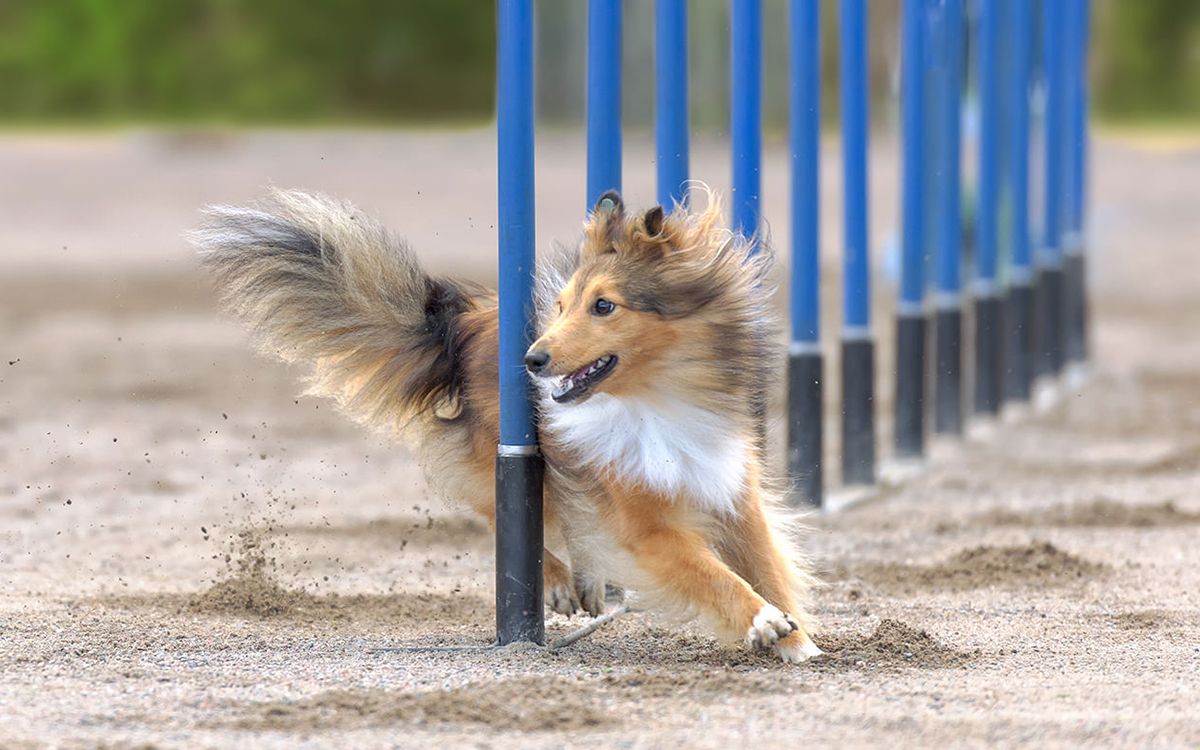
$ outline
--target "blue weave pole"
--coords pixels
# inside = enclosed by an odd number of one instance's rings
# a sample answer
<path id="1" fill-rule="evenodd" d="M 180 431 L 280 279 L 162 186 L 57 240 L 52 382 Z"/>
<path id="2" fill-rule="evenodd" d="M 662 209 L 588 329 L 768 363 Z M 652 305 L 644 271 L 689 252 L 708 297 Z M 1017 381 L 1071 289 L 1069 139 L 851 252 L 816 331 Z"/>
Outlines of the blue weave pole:
<path id="1" fill-rule="evenodd" d="M 868 104 L 870 90 L 867 67 L 866 0 L 840 0 L 840 98 L 841 102 L 844 208 L 843 289 L 843 328 L 841 348 L 842 428 L 842 480 L 845 485 L 870 485 L 875 481 L 874 348 L 870 325 L 870 258 L 868 240 Z"/>
<path id="2" fill-rule="evenodd" d="M 533 338 L 532 309 L 535 267 L 534 214 L 534 131 L 533 0 L 499 0 L 497 54 L 499 345 L 500 435 L 496 466 L 496 638 L 501 645 L 519 641 L 544 643 L 542 557 L 543 543 L 543 462 L 538 449 L 535 414 L 523 358 Z"/>
<path id="3" fill-rule="evenodd" d="M 1031 0 L 1008 0 L 1006 9 L 1011 30 L 1011 74 L 1008 81 L 1006 126 L 1010 136 L 1009 164 L 1008 168 L 1012 206 L 1010 270 L 1005 313 L 1006 346 L 1004 356 L 1006 377 L 1005 394 L 1008 400 L 1025 401 L 1031 397 L 1035 360 L 1035 344 L 1034 329 L 1036 317 L 1032 244 L 1029 208 L 1030 194 L 1030 86 L 1032 71 L 1034 24 Z"/>
<path id="4" fill-rule="evenodd" d="M 962 226 L 961 185 L 961 122 L 963 67 L 965 62 L 963 0 L 942 0 L 938 20 L 940 32 L 939 58 L 936 62 L 938 91 L 934 98 L 939 126 L 939 172 L 934 181 L 937 188 L 935 199 L 937 203 L 935 235 L 935 287 L 936 307 L 935 330 L 934 428 L 936 433 L 958 435 L 963 431 L 962 400 L 962 310 L 961 287 Z"/>
<path id="5" fill-rule="evenodd" d="M 657 106 L 656 115 L 657 190 L 658 202 L 669 210 L 676 204 L 682 205 L 686 198 L 686 185 L 689 175 L 688 57 L 686 0 L 655 0 L 655 61 Z"/>
<path id="6" fill-rule="evenodd" d="M 975 370 L 974 409 L 976 413 L 995 415 L 1000 411 L 1004 400 L 1003 337 L 1001 294 L 998 279 L 998 263 L 1001 174 L 1001 145 L 1004 107 L 1001 68 L 1003 63 L 1002 30 L 1005 0 L 981 0 L 977 52 L 980 101 L 980 127 L 975 262 L 972 287 L 975 309 Z"/>
<path id="7" fill-rule="evenodd" d="M 1087 359 L 1088 347 L 1088 309 L 1086 275 L 1086 222 L 1088 133 L 1088 74 L 1090 22 L 1090 0 L 1069 0 L 1069 34 L 1071 41 L 1068 69 L 1070 76 L 1070 150 L 1071 158 L 1069 223 L 1070 241 L 1065 243 L 1064 271 L 1066 321 L 1065 326 L 1065 356 L 1068 362 L 1081 362 Z"/>
<path id="8" fill-rule="evenodd" d="M 1066 32 L 1066 11 L 1069 0 L 1042 3 L 1043 25 L 1043 64 L 1046 101 L 1044 132 L 1045 147 L 1044 170 L 1045 175 L 1043 223 L 1044 229 L 1040 252 L 1037 296 L 1038 300 L 1038 375 L 1053 376 L 1059 373 L 1063 364 L 1064 281 L 1063 260 L 1063 230 L 1065 215 L 1066 147 L 1068 118 L 1066 88 L 1067 82 L 1066 69 L 1069 45 Z"/>
<path id="9" fill-rule="evenodd" d="M 902 159 L 902 226 L 900 296 L 897 314 L 897 327 L 894 450 L 898 458 L 920 457 L 924 454 L 926 361 L 925 356 L 926 321 L 923 307 L 925 287 L 924 165 L 925 109 L 925 0 L 903 0 L 901 54 Z"/>
<path id="10" fill-rule="evenodd" d="M 732 229 L 746 237 L 756 237 L 760 226 L 762 95 L 762 17 L 761 0 L 732 0 L 731 29 L 731 64 L 732 222 Z"/>
<path id="11" fill-rule="evenodd" d="M 791 344 L 789 351 L 788 398 L 788 448 L 789 474 L 796 501 L 819 507 L 823 501 L 823 363 L 819 340 L 820 233 L 819 229 L 820 85 L 820 0 L 791 0 L 789 7 L 789 72 L 790 90 L 789 113 L 789 141 L 791 156 L 791 209 L 792 229 L 790 302 Z"/>
<path id="12" fill-rule="evenodd" d="M 591 211 L 602 194 L 609 190 L 621 190 L 622 182 L 621 95 L 621 0 L 588 0 L 586 117 L 587 121 L 587 181 L 586 210 Z"/>

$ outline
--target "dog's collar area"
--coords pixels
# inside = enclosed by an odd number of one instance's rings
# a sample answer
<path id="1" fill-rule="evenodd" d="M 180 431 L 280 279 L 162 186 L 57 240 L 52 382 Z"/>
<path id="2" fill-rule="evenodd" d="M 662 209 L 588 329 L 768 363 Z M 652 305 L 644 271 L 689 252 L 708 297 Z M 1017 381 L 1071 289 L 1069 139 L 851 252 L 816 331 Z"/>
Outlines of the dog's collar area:
<path id="1" fill-rule="evenodd" d="M 563 376 L 553 388 L 550 395 L 553 400 L 558 403 L 567 403 L 580 397 L 592 387 L 610 374 L 618 363 L 618 356 L 611 355 L 605 355 L 567 375 Z"/>

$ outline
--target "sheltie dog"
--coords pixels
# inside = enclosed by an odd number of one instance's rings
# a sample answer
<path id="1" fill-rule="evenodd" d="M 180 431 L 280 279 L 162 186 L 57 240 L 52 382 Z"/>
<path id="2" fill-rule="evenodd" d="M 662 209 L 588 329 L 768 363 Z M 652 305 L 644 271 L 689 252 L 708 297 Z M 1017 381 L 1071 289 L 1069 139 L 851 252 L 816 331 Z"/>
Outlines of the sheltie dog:
<path id="1" fill-rule="evenodd" d="M 770 312 L 769 254 L 721 226 L 719 202 L 710 194 L 705 210 L 627 212 L 619 195 L 610 191 L 595 204 L 576 247 L 560 250 L 539 268 L 537 307 L 539 334 L 524 359 L 539 396 L 540 438 L 547 465 L 545 484 L 545 586 L 547 606 L 559 613 L 603 612 L 607 581 L 636 592 L 638 604 L 705 619 L 720 637 L 773 651 L 790 663 L 821 654 L 810 638 L 804 603 L 813 580 L 793 545 L 764 468 L 763 421 L 765 384 L 782 365 L 779 331 Z M 431 484 L 450 499 L 465 501 L 494 524 L 494 464 L 498 439 L 498 319 L 496 294 L 483 288 L 427 275 L 404 243 L 346 203 L 299 192 L 278 192 L 259 207 L 213 207 L 193 238 L 229 309 L 250 325 L 265 351 L 312 367 L 309 392 L 331 398 L 353 419 L 403 436 L 415 448 Z"/>

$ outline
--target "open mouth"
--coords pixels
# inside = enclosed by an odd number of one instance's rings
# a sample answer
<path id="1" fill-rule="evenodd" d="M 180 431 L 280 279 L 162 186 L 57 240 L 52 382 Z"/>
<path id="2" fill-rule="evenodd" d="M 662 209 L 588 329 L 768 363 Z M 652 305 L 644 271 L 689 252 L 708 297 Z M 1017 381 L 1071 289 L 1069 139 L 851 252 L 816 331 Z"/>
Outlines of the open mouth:
<path id="1" fill-rule="evenodd" d="M 550 393 L 552 399 L 559 403 L 565 403 L 576 399 L 583 395 L 593 386 L 609 375 L 616 366 L 618 359 L 615 355 L 606 355 L 567 375 L 563 376 Z"/>

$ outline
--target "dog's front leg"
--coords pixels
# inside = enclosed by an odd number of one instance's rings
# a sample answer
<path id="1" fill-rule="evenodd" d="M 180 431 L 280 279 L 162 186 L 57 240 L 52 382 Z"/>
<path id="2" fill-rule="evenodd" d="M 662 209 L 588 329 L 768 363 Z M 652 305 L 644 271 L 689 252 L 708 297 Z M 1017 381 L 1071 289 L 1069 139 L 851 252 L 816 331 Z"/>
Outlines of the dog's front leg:
<path id="1" fill-rule="evenodd" d="M 613 492 L 612 510 L 620 544 L 632 554 L 637 565 L 660 593 L 684 605 L 704 612 L 715 622 L 721 636 L 730 639 L 743 639 L 751 647 L 771 647 L 799 627 L 792 618 L 769 603 L 717 556 L 704 536 L 687 521 L 687 513 L 670 501 L 647 492 Z"/>

